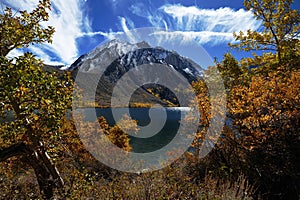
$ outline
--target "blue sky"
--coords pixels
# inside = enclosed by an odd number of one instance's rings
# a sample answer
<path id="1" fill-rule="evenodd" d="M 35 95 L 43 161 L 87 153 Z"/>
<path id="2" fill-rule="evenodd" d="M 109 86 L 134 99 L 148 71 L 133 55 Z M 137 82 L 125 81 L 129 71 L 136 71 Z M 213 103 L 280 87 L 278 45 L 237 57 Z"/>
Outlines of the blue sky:
<path id="1" fill-rule="evenodd" d="M 54 35 L 52 44 L 37 45 L 30 47 L 31 51 L 47 63 L 52 64 L 61 64 L 69 65 L 81 55 L 90 51 L 102 42 L 117 37 L 118 33 L 137 28 L 152 27 L 162 28 L 168 32 L 173 41 L 202 45 L 211 57 L 217 57 L 220 61 L 224 52 L 231 51 L 239 59 L 242 57 L 249 55 L 242 52 L 233 51 L 227 46 L 228 42 L 233 42 L 232 33 L 242 30 L 245 31 L 248 29 L 259 30 L 261 23 L 255 20 L 250 12 L 244 10 L 242 0 L 143 0 L 52 0 L 52 10 L 50 13 L 50 20 L 43 25 L 51 25 L 55 27 L 56 31 Z M 30 10 L 36 6 L 38 0 L 4 0 L 2 6 L 9 6 L 15 9 L 25 10 Z M 22 49 L 11 52 L 10 56 L 18 55 L 22 53 Z M 297 2 L 296 7 L 299 8 L 299 2 Z M 162 33 L 157 33 L 161 37 L 166 37 L 161 35 Z"/>

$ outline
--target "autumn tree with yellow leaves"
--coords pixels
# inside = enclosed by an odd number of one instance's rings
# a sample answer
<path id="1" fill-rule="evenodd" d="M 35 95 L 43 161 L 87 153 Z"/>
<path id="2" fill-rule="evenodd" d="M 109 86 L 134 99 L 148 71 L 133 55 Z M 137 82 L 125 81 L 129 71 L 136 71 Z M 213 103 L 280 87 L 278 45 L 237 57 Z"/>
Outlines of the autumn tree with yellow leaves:
<path id="1" fill-rule="evenodd" d="M 233 34 L 236 40 L 232 47 L 247 51 L 264 50 L 261 55 L 253 54 L 253 58 L 243 58 L 239 64 L 230 54 L 224 54 L 224 60 L 216 65 L 224 79 L 228 96 L 228 119 L 223 131 L 223 135 L 218 146 L 212 153 L 210 158 L 216 161 L 218 169 L 225 169 L 227 175 L 234 177 L 240 173 L 245 174 L 251 182 L 257 187 L 256 198 L 260 197 L 264 199 L 299 199 L 300 183 L 299 171 L 300 123 L 300 81 L 299 61 L 300 57 L 299 38 L 300 22 L 299 11 L 291 8 L 293 0 L 245 0 L 244 4 L 247 10 L 251 11 L 257 19 L 262 21 L 262 27 L 257 31 L 249 30 L 245 33 L 241 32 Z"/>
<path id="2" fill-rule="evenodd" d="M 54 31 L 53 27 L 44 27 L 40 24 L 49 19 L 48 12 L 51 8 L 49 0 L 43 0 L 38 3 L 36 8 L 30 12 L 24 11 L 14 11 L 10 8 L 6 8 L 0 15 L 0 102 L 0 116 L 3 121 L 0 126 L 0 161 L 5 161 L 9 159 L 13 162 L 18 162 L 25 163 L 33 168 L 43 197 L 48 199 L 53 197 L 53 193 L 55 188 L 62 192 L 64 187 L 63 181 L 54 164 L 51 160 L 47 152 L 47 148 L 52 145 L 60 136 L 59 130 L 61 125 L 61 120 L 70 104 L 72 91 L 70 87 L 71 80 L 67 77 L 63 78 L 54 73 L 43 71 L 43 64 L 41 60 L 36 59 L 34 55 L 30 53 L 26 53 L 18 57 L 12 58 L 7 57 L 7 54 L 14 49 L 19 48 L 24 48 L 36 43 L 51 42 L 52 35 Z M 14 160 L 16 156 L 19 158 Z"/>
<path id="3" fill-rule="evenodd" d="M 264 50 L 274 52 L 276 52 L 276 57 L 272 58 L 280 62 L 282 62 L 285 57 L 292 53 L 298 53 L 297 48 L 299 47 L 300 21 L 300 15 L 298 10 L 293 10 L 291 7 L 293 0 L 245 0 L 244 3 L 245 8 L 253 13 L 254 17 L 262 22 L 262 30 L 257 31 L 249 30 L 245 33 L 241 31 L 238 33 L 234 33 L 235 40 L 239 43 L 231 44 L 231 46 L 247 51 L 260 50 Z"/>

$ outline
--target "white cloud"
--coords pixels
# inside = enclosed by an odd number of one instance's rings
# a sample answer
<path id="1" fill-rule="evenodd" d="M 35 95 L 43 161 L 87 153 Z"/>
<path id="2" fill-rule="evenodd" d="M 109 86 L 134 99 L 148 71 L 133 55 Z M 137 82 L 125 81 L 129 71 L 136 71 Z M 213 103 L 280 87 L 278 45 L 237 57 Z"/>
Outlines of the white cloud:
<path id="1" fill-rule="evenodd" d="M 136 3 L 132 5 L 131 5 L 129 9 L 131 10 L 131 12 L 141 17 L 146 17 L 152 14 L 149 13 L 151 13 L 151 9 L 150 11 L 151 8 L 148 8 L 144 3 L 138 2 L 140 3 Z"/>
<path id="2" fill-rule="evenodd" d="M 78 52 L 76 40 L 78 37 L 82 36 L 84 32 L 89 32 L 90 28 L 88 19 L 84 15 L 84 0 L 70 0 L 66 1 L 58 0 L 52 0 L 52 9 L 49 13 L 49 21 L 43 24 L 45 26 L 49 25 L 54 26 L 55 30 L 53 37 L 53 44 L 44 44 L 42 47 L 41 45 L 39 50 L 35 47 L 33 48 L 37 56 L 50 63 L 56 63 L 59 61 L 65 64 L 69 64 L 73 62 L 78 56 Z M 6 0 L 3 5 L 7 5 L 17 10 L 26 10 L 30 11 L 37 6 L 37 0 Z M 50 52 L 60 59 L 53 58 L 49 57 L 46 52 Z"/>
<path id="3" fill-rule="evenodd" d="M 47 64 L 56 65 L 60 65 L 63 63 L 56 61 L 52 61 L 54 60 L 50 58 L 52 57 L 50 56 L 41 48 L 35 46 L 31 46 L 30 48 L 29 46 L 29 50 L 35 55 L 38 55 L 41 59 L 42 57 L 43 62 Z"/>
<path id="4" fill-rule="evenodd" d="M 27 10 L 29 12 L 35 8 L 37 4 L 37 1 L 29 0 L 20 0 L 22 1 L 16 0 L 5 0 L 3 3 L 4 6 L 7 6 L 13 8 L 15 10 Z"/>
<path id="5" fill-rule="evenodd" d="M 232 33 L 219 32 L 203 31 L 158 31 L 153 34 L 156 36 L 158 43 L 162 43 L 165 41 L 173 41 L 177 43 L 178 44 L 184 44 L 193 43 L 195 42 L 199 44 L 205 44 L 209 43 L 211 45 L 216 45 L 225 41 L 229 41 L 232 40 Z"/>
<path id="6" fill-rule="evenodd" d="M 168 24 L 165 19 L 166 18 L 165 14 L 167 13 L 158 12 L 162 10 L 161 9 L 154 11 L 148 6 L 143 3 L 138 3 L 134 4 L 129 8 L 133 14 L 134 14 L 140 17 L 147 18 L 147 19 L 152 26 L 168 29 Z M 172 23 L 171 21 L 170 23 Z"/>
<path id="7" fill-rule="evenodd" d="M 245 11 L 244 9 L 234 10 L 227 7 L 215 9 L 203 9 L 193 6 L 188 7 L 178 4 L 168 4 L 161 7 L 154 12 L 150 8 L 148 11 L 142 3 L 138 3 L 131 6 L 130 9 L 135 15 L 147 18 L 150 24 L 155 27 L 160 27 L 174 32 L 166 32 L 162 31 L 155 33 L 160 40 L 171 39 L 175 41 L 179 41 L 180 43 L 187 42 L 197 42 L 200 44 L 206 44 L 215 45 L 223 43 L 233 42 L 233 32 L 246 31 L 249 29 L 256 30 L 261 26 L 261 22 L 256 20 L 255 19 L 250 11 Z"/>
<path id="8" fill-rule="evenodd" d="M 10 58 L 18 57 L 22 55 L 23 55 L 23 51 L 18 49 L 15 49 L 17 50 L 10 51 L 8 55 L 6 56 Z"/>
<path id="9" fill-rule="evenodd" d="M 127 23 L 126 18 L 122 17 L 120 17 L 120 20 L 122 29 L 126 35 L 128 39 L 131 43 L 135 43 L 136 42 L 136 38 L 135 37 L 132 33 L 127 25 Z M 129 21 L 132 23 L 130 23 L 132 27 L 130 28 L 133 29 L 134 27 L 134 26 L 133 22 Z"/>
<path id="10" fill-rule="evenodd" d="M 54 26 L 56 31 L 53 37 L 53 44 L 47 45 L 49 50 L 54 50 L 55 53 L 60 56 L 63 61 L 70 63 L 74 61 L 78 55 L 76 40 L 79 36 L 89 28 L 89 23 L 83 15 L 82 8 L 82 1 L 78 0 L 70 0 L 66 1 L 58 0 L 52 0 L 52 5 L 59 11 L 56 13 L 52 12 L 49 20 L 48 24 Z"/>
<path id="11" fill-rule="evenodd" d="M 232 9 L 227 7 L 216 9 L 201 9 L 194 6 L 187 7 L 180 5 L 166 5 L 160 8 L 162 10 L 168 15 L 173 18 L 174 22 L 178 30 L 184 30 L 188 31 L 192 30 L 196 31 L 200 30 L 203 31 L 226 32 L 230 32 L 230 33 L 242 30 L 243 31 L 250 29 L 258 29 L 261 23 L 254 19 L 253 15 L 250 11 L 246 11 L 242 9 L 236 11 Z"/>

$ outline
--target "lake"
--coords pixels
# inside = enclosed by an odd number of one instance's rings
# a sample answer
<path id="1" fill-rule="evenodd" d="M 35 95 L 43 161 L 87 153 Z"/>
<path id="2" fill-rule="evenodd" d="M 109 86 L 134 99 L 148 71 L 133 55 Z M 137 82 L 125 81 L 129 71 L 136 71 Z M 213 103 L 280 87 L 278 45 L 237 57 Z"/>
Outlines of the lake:
<path id="1" fill-rule="evenodd" d="M 97 117 L 103 116 L 107 121 L 110 126 L 114 126 L 118 120 L 122 118 L 125 114 L 130 115 L 132 119 L 137 120 L 137 123 L 140 129 L 136 135 L 129 135 L 130 139 L 130 144 L 132 147 L 132 151 L 136 153 L 147 153 L 155 151 L 169 144 L 178 132 L 181 120 L 189 113 L 190 109 L 189 107 L 159 107 L 155 108 L 90 108 L 82 108 L 77 110 L 84 111 L 84 120 L 89 121 L 95 121 Z M 13 116 L 11 112 L 5 119 L 0 119 L 0 122 L 9 121 L 13 121 Z"/>
<path id="2" fill-rule="evenodd" d="M 185 115 L 191 111 L 189 107 L 160 107 L 156 108 L 113 108 L 115 109 L 107 108 L 84 108 L 85 120 L 90 121 L 95 121 L 95 112 L 97 117 L 103 116 L 107 121 L 110 126 L 115 125 L 117 120 L 121 119 L 124 114 L 130 115 L 132 119 L 137 120 L 137 123 L 140 129 L 136 135 L 130 135 L 130 144 L 132 147 L 132 151 L 136 153 L 145 153 L 152 152 L 165 146 L 174 138 L 178 131 L 180 124 L 181 119 L 184 119 Z"/>

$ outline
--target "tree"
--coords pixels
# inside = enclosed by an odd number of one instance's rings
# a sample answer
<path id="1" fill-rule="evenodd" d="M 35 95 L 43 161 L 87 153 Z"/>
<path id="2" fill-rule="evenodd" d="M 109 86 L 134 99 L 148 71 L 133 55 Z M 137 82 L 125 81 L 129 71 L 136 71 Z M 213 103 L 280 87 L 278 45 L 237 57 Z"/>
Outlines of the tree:
<path id="1" fill-rule="evenodd" d="M 222 77 L 223 78 L 225 87 L 228 92 L 229 92 L 232 87 L 235 86 L 242 84 L 247 84 L 245 83 L 249 82 L 249 78 L 248 69 L 244 66 L 239 65 L 238 61 L 236 60 L 232 54 L 228 53 L 226 53 L 225 55 L 224 53 L 223 60 L 222 59 L 221 63 L 217 63 L 217 69 L 219 70 Z"/>
<path id="2" fill-rule="evenodd" d="M 43 64 L 41 60 L 37 60 L 31 53 L 26 53 L 22 56 L 10 59 L 6 57 L 9 52 L 15 48 L 27 47 L 28 45 L 36 43 L 51 42 L 51 37 L 54 30 L 51 26 L 44 28 L 41 23 L 48 20 L 48 14 L 47 12 L 50 8 L 50 0 L 42 0 L 32 12 L 23 11 L 19 11 L 20 15 L 12 13 L 11 8 L 6 8 L 3 14 L 0 15 L 0 64 L 0 118 L 4 118 L 4 122 L 0 126 L 0 138 L 2 151 L 0 149 L 0 161 L 4 161 L 13 156 L 21 156 L 21 160 L 31 166 L 34 170 L 42 193 L 45 198 L 53 198 L 53 188 L 63 189 L 63 182 L 58 172 L 47 153 L 46 148 L 51 145 L 60 137 L 59 130 L 61 123 L 61 119 L 65 114 L 71 102 L 71 94 L 70 79 L 60 77 L 54 72 L 46 72 L 43 68 Z M 6 119 L 11 115 L 13 116 L 11 120 Z"/>
<path id="3" fill-rule="evenodd" d="M 296 71 L 282 73 L 282 71 L 274 72 L 269 73 L 268 77 L 259 75 L 252 77 L 252 81 L 250 87 L 244 86 L 240 86 L 233 88 L 228 106 L 228 110 L 233 120 L 231 126 L 227 130 L 227 134 L 228 146 L 239 146 L 234 154 L 239 155 L 241 162 L 244 166 L 243 171 L 257 183 L 261 191 L 263 191 L 273 199 L 276 193 L 280 194 L 285 199 L 293 199 L 298 197 L 300 184 L 299 173 L 299 146 L 300 142 L 299 137 L 300 113 L 299 110 L 300 100 L 300 70 Z"/>
<path id="4" fill-rule="evenodd" d="M 51 8 L 49 0 L 41 0 L 36 9 L 29 13 L 26 11 L 19 11 L 20 15 L 21 16 L 17 16 L 17 13 L 13 13 L 12 9 L 7 7 L 4 11 L 4 13 L 0 15 L 0 56 L 5 56 L 12 50 L 16 48 L 27 47 L 31 44 L 37 43 L 50 42 L 54 32 L 54 28 L 50 26 L 45 28 L 41 26 L 41 22 L 48 21 L 49 17 L 47 10 Z"/>
<path id="5" fill-rule="evenodd" d="M 240 42 L 236 44 L 229 44 L 233 47 L 238 48 L 242 50 L 248 51 L 255 50 L 263 50 L 276 51 L 277 55 L 277 60 L 281 62 L 284 56 L 292 52 L 296 53 L 296 47 L 298 42 L 300 26 L 300 15 L 298 10 L 292 10 L 291 7 L 293 0 L 244 0 L 244 4 L 247 10 L 249 10 L 253 13 L 257 20 L 261 20 L 263 25 L 261 31 L 257 31 L 249 30 L 245 33 L 241 31 L 238 33 L 234 33 L 235 40 Z"/>
<path id="6" fill-rule="evenodd" d="M 222 62 L 216 64 L 223 77 L 228 96 L 227 109 L 227 120 L 219 143 L 209 156 L 206 170 L 223 177 L 225 170 L 225 176 L 236 178 L 240 173 L 244 174 L 257 189 L 256 193 L 264 199 L 299 199 L 300 180 L 299 175 L 299 143 L 299 127 L 300 123 L 299 106 L 299 82 L 300 78 L 299 69 L 299 42 L 300 16 L 298 11 L 291 9 L 292 0 L 245 0 L 244 4 L 247 10 L 252 11 L 257 20 L 261 20 L 263 25 L 259 31 L 248 30 L 246 33 L 242 32 L 233 34 L 238 43 L 230 45 L 244 51 L 259 50 L 265 50 L 269 52 L 259 56 L 254 53 L 254 58 L 243 58 L 239 64 L 230 54 L 225 54 Z M 276 54 L 271 53 L 274 50 Z"/>

